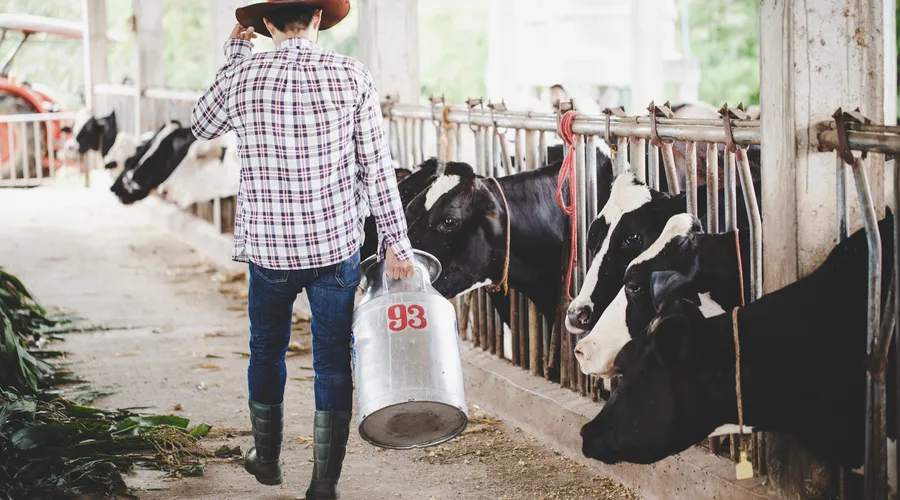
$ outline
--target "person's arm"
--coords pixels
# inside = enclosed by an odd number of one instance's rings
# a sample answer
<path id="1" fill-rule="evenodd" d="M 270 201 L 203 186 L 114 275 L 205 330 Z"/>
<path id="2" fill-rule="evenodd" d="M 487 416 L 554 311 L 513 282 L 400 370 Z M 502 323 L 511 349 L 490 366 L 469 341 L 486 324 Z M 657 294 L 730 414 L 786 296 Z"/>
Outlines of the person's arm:
<path id="1" fill-rule="evenodd" d="M 365 184 L 372 215 L 375 219 L 379 235 L 378 256 L 379 260 L 387 258 L 388 268 L 400 266 L 398 269 L 388 269 L 389 274 L 395 278 L 412 276 L 412 248 L 407 236 L 407 227 L 405 215 L 392 166 L 389 147 L 385 139 L 380 103 L 370 73 L 366 70 L 360 83 L 360 94 L 356 109 L 355 126 L 356 159 Z"/>
<path id="2" fill-rule="evenodd" d="M 226 62 L 218 72 L 212 85 L 200 98 L 192 111 L 191 120 L 191 130 L 196 138 L 204 140 L 211 140 L 221 136 L 231 130 L 226 110 L 227 93 L 230 83 L 233 66 L 252 54 L 252 44 L 250 40 L 256 37 L 252 27 L 246 30 L 238 24 L 224 46 Z"/>

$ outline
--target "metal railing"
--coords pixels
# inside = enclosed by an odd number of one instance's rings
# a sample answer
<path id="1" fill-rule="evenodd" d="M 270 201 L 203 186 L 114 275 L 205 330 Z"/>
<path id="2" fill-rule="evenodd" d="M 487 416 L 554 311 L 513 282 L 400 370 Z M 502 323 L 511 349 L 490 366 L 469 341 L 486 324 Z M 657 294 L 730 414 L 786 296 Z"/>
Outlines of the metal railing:
<path id="1" fill-rule="evenodd" d="M 66 163 L 58 155 L 63 146 L 62 142 L 64 137 L 60 132 L 61 128 L 75 119 L 75 113 L 37 113 L 33 114 L 0 115 L 0 187 L 35 186 L 46 183 L 54 177 L 58 169 Z"/>
<path id="2" fill-rule="evenodd" d="M 139 135 L 144 132 L 154 131 L 168 120 L 178 120 L 185 126 L 189 126 L 191 111 L 200 95 L 200 92 L 163 89 L 148 89 L 141 93 L 136 87 L 130 86 L 101 84 L 94 87 L 94 109 L 98 115 L 104 116 L 115 111 L 119 130 Z"/>
<path id="3" fill-rule="evenodd" d="M 760 144 L 760 120 L 747 119 L 742 109 L 722 108 L 719 119 L 676 119 L 669 108 L 651 103 L 649 116 L 626 116 L 621 109 L 609 110 L 602 116 L 577 115 L 571 126 L 576 138 L 575 157 L 578 240 L 577 270 L 573 279 L 573 293 L 579 290 L 591 259 L 586 244 L 587 230 L 598 212 L 596 151 L 599 141 L 606 141 L 613 153 L 614 174 L 618 175 L 629 168 L 652 188 L 659 189 L 664 174 L 671 193 L 681 193 L 672 142 L 686 141 L 685 168 L 686 211 L 698 215 L 697 148 L 706 147 L 707 225 L 709 232 L 732 231 L 737 227 L 737 184 L 743 190 L 750 227 L 751 301 L 762 295 L 762 223 L 745 146 Z M 507 111 L 505 105 L 488 104 L 476 99 L 463 106 L 447 106 L 433 99 L 431 105 L 408 105 L 387 101 L 383 106 L 392 153 L 401 167 L 409 168 L 424 161 L 429 142 L 442 160 L 469 161 L 478 175 L 499 177 L 537 168 L 546 164 L 548 142 L 558 140 L 559 114 Z M 597 401 L 606 393 L 600 380 L 581 374 L 574 356 L 574 338 L 565 330 L 564 308 L 553 318 L 542 318 L 533 303 L 516 290 L 511 290 L 510 333 L 506 339 L 498 317 L 493 312 L 489 296 L 482 288 L 457 299 L 460 337 L 535 374 Z M 766 474 L 763 434 L 753 434 L 751 450 L 757 472 Z M 723 169 L 725 220 L 720 223 L 718 215 L 719 166 Z M 733 436 L 727 451 L 736 461 L 739 451 L 739 439 Z M 711 437 L 709 447 L 716 453 L 720 452 L 720 440 Z M 559 264 L 563 270 L 570 257 L 564 254 Z M 432 134 L 425 122 L 434 125 L 434 139 L 425 139 Z M 718 145 L 725 147 L 720 165 Z"/>
<path id="4" fill-rule="evenodd" d="M 895 320 L 896 314 L 900 309 L 900 294 L 897 290 L 897 272 L 900 266 L 900 219 L 896 211 L 900 206 L 900 166 L 894 161 L 893 203 L 894 207 L 894 241 L 893 270 L 882 269 L 882 240 L 878 227 L 877 213 L 881 207 L 876 207 L 863 161 L 868 152 L 900 154 L 900 127 L 871 124 L 859 111 L 848 112 L 838 109 L 834 115 L 834 121 L 820 124 L 818 137 L 821 150 L 836 152 L 837 222 L 838 236 L 841 241 L 849 237 L 850 218 L 849 197 L 849 174 L 853 176 L 868 244 L 869 262 L 868 267 L 866 364 L 867 376 L 865 463 L 865 499 L 887 498 L 888 491 L 887 476 L 887 409 L 886 381 L 889 349 L 892 341 L 900 343 L 900 323 Z M 885 310 L 881 312 L 882 284 L 886 271 L 890 277 L 890 285 Z M 900 344 L 895 351 L 895 362 L 900 367 Z M 890 423 L 900 432 L 900 416 L 897 422 Z M 854 156 L 853 151 L 863 152 L 861 156 Z M 896 472 L 900 478 L 900 462 Z M 843 499 L 846 492 L 841 491 Z"/>

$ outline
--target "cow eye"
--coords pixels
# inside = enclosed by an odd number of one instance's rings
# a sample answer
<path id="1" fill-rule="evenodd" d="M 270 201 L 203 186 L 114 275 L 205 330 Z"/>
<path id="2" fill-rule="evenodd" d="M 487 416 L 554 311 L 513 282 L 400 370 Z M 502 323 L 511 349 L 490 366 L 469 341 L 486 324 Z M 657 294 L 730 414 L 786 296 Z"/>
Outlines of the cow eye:
<path id="1" fill-rule="evenodd" d="M 635 295 L 639 294 L 641 291 L 641 287 L 639 283 L 632 281 L 626 283 L 625 287 L 628 294 Z"/>
<path id="2" fill-rule="evenodd" d="M 457 229 L 460 225 L 459 219 L 451 217 L 446 217 L 441 221 L 440 225 L 440 229 L 447 231 L 451 231 Z"/>
<path id="3" fill-rule="evenodd" d="M 635 233 L 631 233 L 623 240 L 622 247 L 625 248 L 631 248 L 638 247 L 641 243 L 641 236 Z"/>

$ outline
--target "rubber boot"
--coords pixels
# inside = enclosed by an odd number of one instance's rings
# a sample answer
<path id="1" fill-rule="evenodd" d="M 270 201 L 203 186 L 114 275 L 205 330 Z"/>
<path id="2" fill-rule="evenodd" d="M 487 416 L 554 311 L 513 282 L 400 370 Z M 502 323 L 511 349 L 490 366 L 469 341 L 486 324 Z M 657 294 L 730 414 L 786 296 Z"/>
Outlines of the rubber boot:
<path id="1" fill-rule="evenodd" d="M 306 500 L 335 500 L 340 498 L 337 486 L 346 452 L 346 447 L 349 435 L 349 427 L 352 413 L 343 411 L 316 411 L 314 425 L 314 464 L 311 482 L 306 494 Z"/>
<path id="2" fill-rule="evenodd" d="M 249 405 L 255 446 L 250 448 L 244 455 L 244 468 L 253 475 L 259 483 L 266 485 L 282 485 L 283 479 L 280 464 L 280 455 L 283 437 L 283 404 L 271 406 L 263 405 L 250 400 Z"/>

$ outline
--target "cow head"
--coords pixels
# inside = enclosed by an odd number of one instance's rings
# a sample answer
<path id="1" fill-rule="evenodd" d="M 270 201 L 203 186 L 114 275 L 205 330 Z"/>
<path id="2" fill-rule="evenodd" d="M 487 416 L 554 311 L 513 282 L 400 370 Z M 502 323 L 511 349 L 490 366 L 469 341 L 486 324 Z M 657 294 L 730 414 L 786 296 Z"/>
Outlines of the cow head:
<path id="1" fill-rule="evenodd" d="M 72 137 L 66 141 L 64 148 L 65 152 L 68 157 L 85 154 L 89 151 L 97 151 L 105 156 L 114 143 L 118 132 L 115 112 L 111 112 L 108 116 L 100 118 L 94 118 L 87 109 L 83 109 L 78 112 L 72 126 L 62 128 L 63 132 L 70 132 Z"/>
<path id="2" fill-rule="evenodd" d="M 614 367 L 619 379 L 617 388 L 597 417 L 581 428 L 583 455 L 610 464 L 621 462 L 649 464 L 685 450 L 711 433 L 720 422 L 730 419 L 727 410 L 731 405 L 722 401 L 729 388 L 726 377 L 718 379 L 710 374 L 715 370 L 727 371 L 727 367 L 711 367 L 703 346 L 716 337 L 706 330 L 704 320 L 698 305 L 684 297 L 663 304 L 661 315 L 652 321 L 648 334 L 635 339 L 626 344 L 616 358 Z M 731 342 L 730 337 L 718 335 L 718 342 Z M 734 392 L 732 371 L 730 391 Z"/>
<path id="3" fill-rule="evenodd" d="M 434 285 L 437 291 L 447 297 L 452 297 L 473 288 L 473 282 L 479 286 L 500 280 L 505 253 L 505 227 L 507 215 L 496 188 L 484 178 L 476 175 L 469 164 L 452 162 L 447 164 L 443 173 L 436 178 L 429 188 L 416 196 L 409 204 L 406 211 L 409 228 L 409 236 L 413 246 L 436 257 L 443 264 L 443 272 Z"/>
<path id="4" fill-rule="evenodd" d="M 169 177 L 187 155 L 190 147 L 197 140 L 188 128 L 179 127 L 175 121 L 162 127 L 152 139 L 140 147 L 134 155 L 126 161 L 125 168 L 113 183 L 110 190 L 119 198 L 122 203 L 128 205 L 145 198 Z"/>
<path id="5" fill-rule="evenodd" d="M 636 179 L 632 173 L 627 172 L 618 176 L 614 182 L 608 201 L 590 227 L 586 244 L 595 255 L 578 295 L 569 306 L 567 313 L 567 327 L 573 334 L 584 334 L 594 326 L 602 313 L 613 300 L 622 286 L 624 274 L 628 264 L 650 246 L 657 239 L 670 217 L 685 210 L 685 195 L 671 196 L 651 189 Z"/>
<path id="6" fill-rule="evenodd" d="M 579 341 L 575 349 L 576 357 L 583 373 L 611 378 L 613 374 L 613 363 L 620 349 L 631 339 L 643 334 L 665 300 L 675 294 L 688 295 L 701 304 L 701 310 L 706 317 L 724 312 L 722 308 L 706 294 L 700 294 L 694 287 L 699 271 L 698 243 L 703 234 L 699 219 L 689 214 L 679 214 L 671 217 L 657 240 L 629 264 L 624 277 L 624 283 L 611 303 L 603 312 L 589 334 Z"/>

